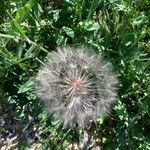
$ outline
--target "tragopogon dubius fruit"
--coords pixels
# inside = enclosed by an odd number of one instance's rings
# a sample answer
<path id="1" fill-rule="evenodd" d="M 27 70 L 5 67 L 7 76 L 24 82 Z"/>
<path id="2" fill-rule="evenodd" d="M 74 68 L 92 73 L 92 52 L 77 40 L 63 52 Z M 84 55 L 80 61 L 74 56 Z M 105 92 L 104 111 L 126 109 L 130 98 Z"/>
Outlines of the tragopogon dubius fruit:
<path id="1" fill-rule="evenodd" d="M 109 63 L 104 61 L 100 55 L 98 55 L 91 51 L 85 48 L 77 48 L 77 49 L 69 47 L 62 48 L 57 48 L 57 52 L 53 52 L 47 57 L 47 61 L 43 67 L 39 71 L 37 76 L 36 93 L 39 98 L 43 100 L 47 109 L 48 113 L 54 113 L 56 118 L 63 122 L 64 126 L 68 125 L 72 126 L 76 125 L 79 127 L 85 127 L 87 123 L 91 120 L 95 121 L 97 116 L 109 114 L 112 103 L 116 100 L 116 86 L 118 82 L 116 76 L 112 71 L 112 65 Z"/>

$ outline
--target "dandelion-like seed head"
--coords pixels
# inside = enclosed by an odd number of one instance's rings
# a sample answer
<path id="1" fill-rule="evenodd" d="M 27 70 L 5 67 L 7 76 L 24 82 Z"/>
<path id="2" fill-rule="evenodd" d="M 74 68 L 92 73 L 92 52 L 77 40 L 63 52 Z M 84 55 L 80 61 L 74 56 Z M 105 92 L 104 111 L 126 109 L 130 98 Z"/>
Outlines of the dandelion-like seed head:
<path id="1" fill-rule="evenodd" d="M 46 108 L 49 113 L 54 113 L 55 117 L 62 121 L 65 126 L 70 125 L 71 127 L 76 125 L 79 127 L 85 127 L 90 120 L 95 121 L 96 117 L 101 115 L 101 116 L 109 114 L 112 103 L 116 100 L 116 90 L 117 80 L 116 75 L 113 74 L 112 69 L 112 65 L 104 61 L 101 56 L 99 56 L 91 51 L 85 48 L 77 48 L 77 49 L 69 47 L 65 47 L 63 48 L 58 48 L 56 52 L 52 52 L 52 54 L 47 57 L 47 61 L 43 67 L 39 71 L 37 76 L 36 93 L 39 98 L 44 101 Z"/>

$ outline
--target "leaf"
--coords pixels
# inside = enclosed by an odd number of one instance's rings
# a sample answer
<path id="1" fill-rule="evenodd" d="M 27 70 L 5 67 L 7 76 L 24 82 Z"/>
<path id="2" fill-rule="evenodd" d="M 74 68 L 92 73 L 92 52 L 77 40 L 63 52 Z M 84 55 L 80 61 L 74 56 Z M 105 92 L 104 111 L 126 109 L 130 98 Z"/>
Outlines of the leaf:
<path id="1" fill-rule="evenodd" d="M 34 82 L 33 78 L 30 78 L 29 80 L 24 83 L 24 84 L 20 86 L 18 93 L 21 94 L 19 93 L 24 93 L 32 89 L 33 84 L 34 86 Z"/>
<path id="2" fill-rule="evenodd" d="M 17 32 L 21 34 L 22 36 L 26 36 L 25 35 L 24 31 L 18 23 L 17 21 L 13 20 L 11 23 L 12 29 Z"/>
<path id="3" fill-rule="evenodd" d="M 91 31 L 98 30 L 100 26 L 99 25 L 97 22 L 90 21 L 86 21 L 84 22 L 79 22 L 79 25 L 83 28 L 88 31 Z"/>
<path id="4" fill-rule="evenodd" d="M 142 25 L 140 24 L 148 23 L 149 19 L 150 18 L 146 17 L 143 13 L 139 15 L 133 20 L 133 24 L 136 25 Z"/>
<path id="5" fill-rule="evenodd" d="M 31 45 L 30 47 L 25 54 L 25 58 L 30 58 L 34 56 L 36 54 L 32 52 L 34 51 L 33 50 L 37 47 L 35 45 Z"/>
<path id="6" fill-rule="evenodd" d="M 16 16 L 15 19 L 18 23 L 24 22 L 25 20 L 28 16 L 30 12 L 30 10 L 32 7 L 32 0 L 31 0 L 27 2 L 24 6 L 17 10 Z"/>
<path id="7" fill-rule="evenodd" d="M 68 36 L 74 38 L 74 32 L 71 28 L 63 26 L 65 27 L 62 28 Z"/>
<path id="8" fill-rule="evenodd" d="M 90 8 L 87 20 L 91 19 L 91 17 L 95 11 L 96 9 L 99 5 L 102 0 L 93 0 Z"/>
<path id="9" fill-rule="evenodd" d="M 15 38 L 15 36 L 6 34 L 1 34 L 0 32 L 0 37 L 8 38 L 13 39 Z"/>
<path id="10" fill-rule="evenodd" d="M 37 17 L 40 17 L 41 13 L 43 13 L 43 11 L 41 6 L 38 2 L 37 4 L 37 1 L 36 1 L 33 6 L 34 12 Z"/>

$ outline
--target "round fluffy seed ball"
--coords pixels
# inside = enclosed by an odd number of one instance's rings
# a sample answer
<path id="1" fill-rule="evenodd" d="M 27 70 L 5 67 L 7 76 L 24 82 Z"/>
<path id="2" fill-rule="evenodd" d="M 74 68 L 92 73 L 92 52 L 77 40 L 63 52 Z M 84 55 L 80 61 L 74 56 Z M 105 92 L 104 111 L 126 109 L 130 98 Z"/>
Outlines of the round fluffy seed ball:
<path id="1" fill-rule="evenodd" d="M 104 61 L 102 57 L 89 50 L 85 48 L 77 48 L 77 49 L 69 47 L 62 48 L 57 48 L 57 52 L 53 52 L 47 57 L 47 61 L 43 67 L 39 71 L 37 76 L 36 93 L 39 98 L 44 101 L 46 109 L 49 113 L 53 113 L 56 118 L 63 122 L 64 126 L 68 125 L 72 127 L 72 126 L 76 125 L 79 127 L 85 127 L 90 120 L 95 121 L 96 117 L 109 114 L 111 105 L 116 99 L 116 90 L 117 80 L 116 76 L 112 72 L 112 65 Z"/>

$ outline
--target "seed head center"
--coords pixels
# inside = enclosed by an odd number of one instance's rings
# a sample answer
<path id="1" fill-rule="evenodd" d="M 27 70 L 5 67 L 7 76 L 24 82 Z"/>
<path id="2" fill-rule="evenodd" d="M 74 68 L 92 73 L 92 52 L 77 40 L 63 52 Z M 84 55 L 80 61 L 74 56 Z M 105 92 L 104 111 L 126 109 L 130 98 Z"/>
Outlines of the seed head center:
<path id="1" fill-rule="evenodd" d="M 81 79 L 77 79 L 73 81 L 71 85 L 75 92 L 76 91 L 77 91 L 81 89 L 82 83 Z"/>

